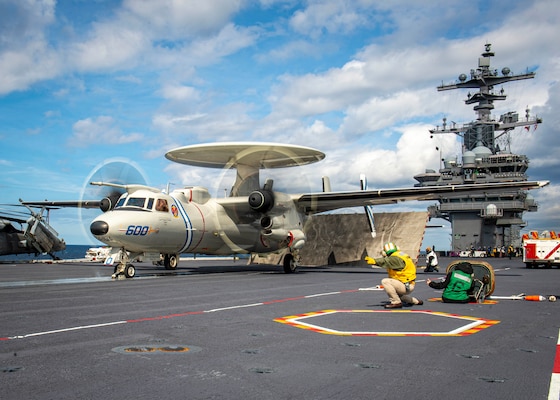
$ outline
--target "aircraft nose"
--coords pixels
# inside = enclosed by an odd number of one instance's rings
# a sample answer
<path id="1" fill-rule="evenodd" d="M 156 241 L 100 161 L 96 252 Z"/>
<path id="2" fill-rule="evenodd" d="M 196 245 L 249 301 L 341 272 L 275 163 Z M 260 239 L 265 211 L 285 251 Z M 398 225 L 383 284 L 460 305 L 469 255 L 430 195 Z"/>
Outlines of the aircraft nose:
<path id="1" fill-rule="evenodd" d="M 109 226 L 106 222 L 102 221 L 94 221 L 90 226 L 90 230 L 93 235 L 100 236 L 105 235 L 109 230 Z"/>

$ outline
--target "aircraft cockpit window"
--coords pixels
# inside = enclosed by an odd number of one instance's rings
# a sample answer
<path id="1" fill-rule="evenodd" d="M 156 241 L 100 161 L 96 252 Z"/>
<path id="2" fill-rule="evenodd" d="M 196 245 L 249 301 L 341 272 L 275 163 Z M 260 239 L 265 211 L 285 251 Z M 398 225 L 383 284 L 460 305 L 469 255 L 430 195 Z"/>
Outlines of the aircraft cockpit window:
<path id="1" fill-rule="evenodd" d="M 122 207 L 124 205 L 126 198 L 127 197 L 121 197 L 118 201 L 115 207 L 115 208 L 120 207 Z"/>
<path id="2" fill-rule="evenodd" d="M 148 200 L 147 209 L 150 210 L 153 208 L 154 199 L 153 198 L 149 198 Z"/>
<path id="3" fill-rule="evenodd" d="M 145 203 L 146 198 L 143 198 L 129 197 L 126 205 L 129 207 L 136 207 L 143 208 Z"/>
<path id="4" fill-rule="evenodd" d="M 166 199 L 157 199 L 156 206 L 156 211 L 168 212 L 169 210 L 168 204 Z"/>

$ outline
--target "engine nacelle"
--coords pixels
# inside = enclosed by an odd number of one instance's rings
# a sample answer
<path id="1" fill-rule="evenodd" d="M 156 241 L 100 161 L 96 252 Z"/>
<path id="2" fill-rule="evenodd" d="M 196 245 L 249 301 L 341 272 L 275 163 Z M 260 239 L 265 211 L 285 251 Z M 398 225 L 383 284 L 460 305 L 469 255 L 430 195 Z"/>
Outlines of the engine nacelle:
<path id="1" fill-rule="evenodd" d="M 288 247 L 289 247 L 293 250 L 298 250 L 300 249 L 305 245 L 306 241 L 306 237 L 305 233 L 301 230 L 297 229 L 299 230 L 294 230 L 290 231 L 290 235 L 291 239 L 288 243 Z"/>
<path id="2" fill-rule="evenodd" d="M 112 210 L 116 205 L 120 198 L 122 194 L 121 192 L 117 191 L 113 191 L 100 201 L 99 206 L 102 211 L 105 212 Z"/>
<path id="3" fill-rule="evenodd" d="M 293 249 L 298 249 L 302 248 L 305 244 L 306 240 L 306 236 L 304 232 L 298 229 L 293 230 L 279 229 L 272 229 L 265 232 L 264 231 L 262 235 L 277 241 L 287 241 L 287 246 Z"/>
<path id="4" fill-rule="evenodd" d="M 264 189 L 260 189 L 254 191 L 250 193 L 248 200 L 249 206 L 254 210 L 262 213 L 266 213 L 272 209 L 274 205 L 274 193 L 270 190 Z"/>
<path id="5" fill-rule="evenodd" d="M 273 224 L 272 218 L 269 216 L 263 216 L 265 217 L 261 218 L 260 223 L 261 227 L 266 230 L 270 230 L 272 228 Z"/>
<path id="6" fill-rule="evenodd" d="M 261 218 L 260 223 L 261 227 L 266 231 L 269 231 L 274 228 L 278 228 L 282 226 L 282 225 L 278 223 L 277 218 L 278 217 L 272 217 L 268 215 L 266 215 Z"/>
<path id="7" fill-rule="evenodd" d="M 101 200 L 99 205 L 100 209 L 104 212 L 106 212 L 110 210 L 114 207 L 114 204 L 110 197 L 106 197 Z"/>

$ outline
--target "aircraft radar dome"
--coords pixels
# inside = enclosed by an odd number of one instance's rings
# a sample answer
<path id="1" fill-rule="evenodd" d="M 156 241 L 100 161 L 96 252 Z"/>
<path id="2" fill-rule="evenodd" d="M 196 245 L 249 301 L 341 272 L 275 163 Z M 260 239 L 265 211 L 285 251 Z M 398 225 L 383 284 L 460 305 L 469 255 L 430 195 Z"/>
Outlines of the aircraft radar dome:
<path id="1" fill-rule="evenodd" d="M 463 73 L 459 75 L 459 80 L 462 82 L 464 82 L 467 78 L 466 74 Z"/>
<path id="2" fill-rule="evenodd" d="M 505 76 L 508 76 L 511 72 L 510 68 L 506 67 L 505 66 L 502 70 L 502 74 Z"/>

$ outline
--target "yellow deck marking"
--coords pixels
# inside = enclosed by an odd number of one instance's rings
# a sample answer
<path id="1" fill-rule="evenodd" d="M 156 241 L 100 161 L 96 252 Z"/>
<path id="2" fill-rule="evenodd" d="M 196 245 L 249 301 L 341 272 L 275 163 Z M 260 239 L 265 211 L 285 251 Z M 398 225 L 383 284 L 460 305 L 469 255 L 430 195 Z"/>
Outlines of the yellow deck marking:
<path id="1" fill-rule="evenodd" d="M 295 315 L 274 319 L 275 322 L 286 324 L 302 329 L 313 331 L 318 333 L 343 336 L 464 336 L 476 333 L 484 329 L 499 323 L 500 321 L 486 319 L 434 311 L 399 310 L 323 310 L 303 314 Z M 401 331 L 357 331 L 332 329 L 328 327 L 320 325 L 320 323 L 313 324 L 309 322 L 309 319 L 324 316 L 331 315 L 338 313 L 390 313 L 399 314 L 404 316 L 413 314 L 449 318 L 456 320 L 458 324 L 457 328 L 447 331 L 427 331 L 421 332 Z"/>

